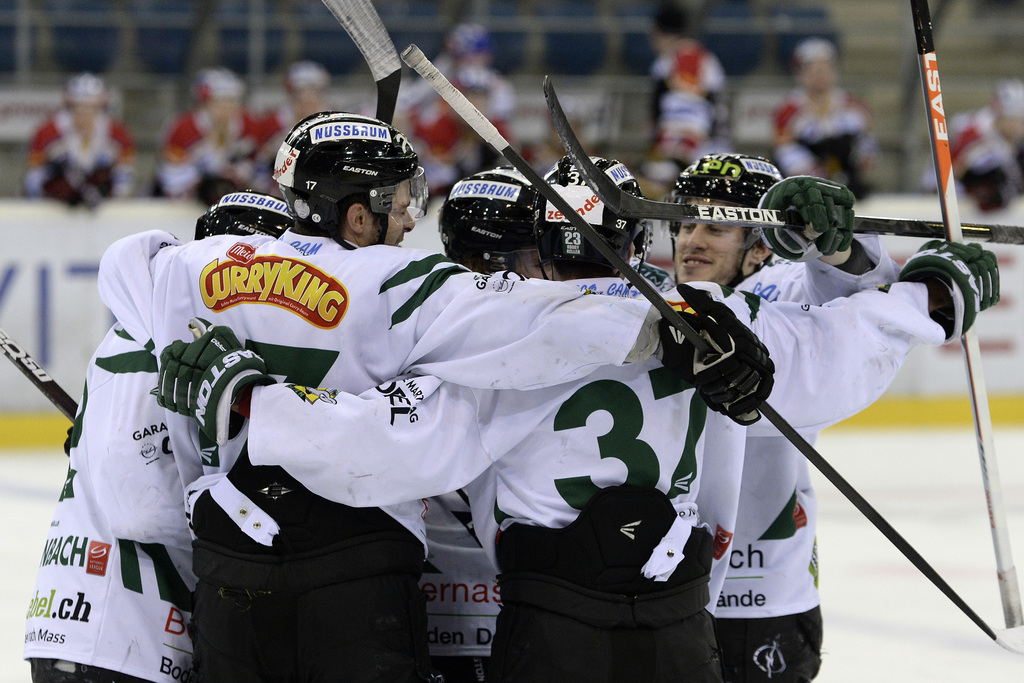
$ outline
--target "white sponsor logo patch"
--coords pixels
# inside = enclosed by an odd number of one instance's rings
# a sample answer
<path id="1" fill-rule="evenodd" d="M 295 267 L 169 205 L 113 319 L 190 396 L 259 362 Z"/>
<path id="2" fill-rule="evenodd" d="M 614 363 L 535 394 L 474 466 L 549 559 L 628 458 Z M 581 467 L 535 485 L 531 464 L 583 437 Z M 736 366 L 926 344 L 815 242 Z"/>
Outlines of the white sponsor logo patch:
<path id="1" fill-rule="evenodd" d="M 606 170 L 605 173 L 615 181 L 616 185 L 621 185 L 626 182 L 635 179 L 632 173 L 628 170 L 624 164 L 619 163 Z"/>
<path id="2" fill-rule="evenodd" d="M 579 215 L 586 219 L 591 225 L 602 225 L 603 221 L 604 205 L 588 186 L 569 186 L 558 188 L 559 193 Z M 568 222 L 564 215 L 549 201 L 546 208 L 546 219 L 550 222 Z"/>
<path id="3" fill-rule="evenodd" d="M 273 179 L 289 188 L 294 186 L 295 163 L 299 156 L 299 151 L 287 144 L 282 144 L 278 151 L 275 163 L 273 175 Z"/>
<path id="4" fill-rule="evenodd" d="M 387 142 L 391 141 L 390 131 L 384 126 L 366 123 L 344 122 L 334 122 L 317 125 L 310 129 L 310 141 L 315 144 L 323 142 L 352 139 L 376 140 Z"/>
<path id="5" fill-rule="evenodd" d="M 747 171 L 760 173 L 781 179 L 781 173 L 773 164 L 758 160 L 746 158 L 741 158 L 741 164 Z"/>
<path id="6" fill-rule="evenodd" d="M 255 206 L 267 210 L 274 211 L 286 216 L 290 216 L 286 203 L 282 200 L 271 197 L 245 192 L 237 192 L 226 196 L 218 202 L 218 206 Z"/>
<path id="7" fill-rule="evenodd" d="M 475 181 L 461 180 L 453 187 L 449 194 L 449 199 L 464 198 L 500 199 L 512 202 L 517 201 L 522 187 L 508 183 L 485 181 Z"/>

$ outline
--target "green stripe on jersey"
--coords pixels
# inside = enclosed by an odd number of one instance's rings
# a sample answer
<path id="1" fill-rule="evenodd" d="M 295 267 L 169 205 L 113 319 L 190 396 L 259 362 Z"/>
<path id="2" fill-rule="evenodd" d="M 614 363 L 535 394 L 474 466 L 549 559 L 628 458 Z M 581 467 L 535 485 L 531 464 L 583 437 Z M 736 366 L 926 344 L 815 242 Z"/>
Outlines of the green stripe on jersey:
<path id="1" fill-rule="evenodd" d="M 436 254 L 421 260 L 412 262 L 382 284 L 379 293 L 382 293 L 392 288 L 406 283 L 428 273 L 439 263 L 450 261 L 444 254 Z"/>
<path id="2" fill-rule="evenodd" d="M 797 501 L 797 493 L 795 489 L 791 497 L 779 514 L 769 527 L 758 540 L 776 540 L 793 537 L 797 530 L 797 526 L 795 516 Z"/>
<path id="3" fill-rule="evenodd" d="M 157 360 L 150 351 L 135 351 L 104 358 L 97 358 L 95 364 L 100 368 L 114 374 L 141 372 L 155 373 L 158 371 Z"/>
<path id="4" fill-rule="evenodd" d="M 418 307 L 432 294 L 436 291 L 453 275 L 467 272 L 461 265 L 447 268 L 432 272 L 424 280 L 414 295 L 401 306 L 392 316 L 391 328 L 409 318 Z"/>

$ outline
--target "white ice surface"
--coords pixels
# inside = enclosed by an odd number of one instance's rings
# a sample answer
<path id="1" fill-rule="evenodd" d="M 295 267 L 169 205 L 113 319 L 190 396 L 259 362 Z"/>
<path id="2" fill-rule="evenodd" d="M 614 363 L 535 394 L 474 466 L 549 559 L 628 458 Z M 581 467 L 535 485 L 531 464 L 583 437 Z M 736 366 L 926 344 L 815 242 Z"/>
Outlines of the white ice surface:
<path id="1" fill-rule="evenodd" d="M 816 484 L 822 508 L 818 534 L 825 635 L 823 668 L 817 683 L 862 683 L 866 681 L 916 683 L 1024 682 L 1024 657 L 1004 651 L 906 560 L 833 486 L 818 475 Z M 1005 627 L 974 434 L 969 428 L 950 430 L 890 431 L 834 430 L 821 435 L 819 451 L 909 541 L 984 621 L 994 628 Z M 21 660 L 25 618 L 49 522 L 66 473 L 64 454 L 37 451 L 19 452 L 0 450 L 0 518 L 3 522 L 3 539 L 0 545 L 0 683 L 28 683 L 28 665 Z M 996 429 L 995 446 L 1013 549 L 1019 567 L 1024 557 L 1024 429 Z"/>

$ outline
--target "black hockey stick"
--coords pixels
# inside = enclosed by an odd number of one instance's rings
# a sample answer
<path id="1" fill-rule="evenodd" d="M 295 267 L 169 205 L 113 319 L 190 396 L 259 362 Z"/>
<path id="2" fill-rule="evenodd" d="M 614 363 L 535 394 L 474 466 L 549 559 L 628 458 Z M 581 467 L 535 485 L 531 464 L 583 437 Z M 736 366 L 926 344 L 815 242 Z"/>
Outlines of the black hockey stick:
<path id="1" fill-rule="evenodd" d="M 983 377 L 977 331 L 972 329 L 964 333 L 961 339 L 975 427 L 976 439 L 996 558 L 998 580 L 1006 626 L 1018 636 L 1018 644 L 1024 647 L 1024 631 L 1020 591 L 1011 551 L 998 467 L 994 447 L 994 438 L 985 382 Z M 922 87 L 929 128 L 929 134 L 946 238 L 953 242 L 963 243 L 964 237 L 960 221 L 939 76 L 927 0 L 911 0 Z"/>
<path id="2" fill-rule="evenodd" d="M 402 59 L 430 83 L 442 98 L 487 142 L 508 161 L 585 236 L 592 245 L 677 329 L 702 353 L 708 350 L 707 343 L 660 294 L 600 237 L 592 226 L 578 214 L 566 200 L 534 170 L 500 133 L 497 129 L 467 98 L 446 79 L 415 45 L 410 45 L 402 52 Z M 760 406 L 761 413 L 860 511 L 935 585 L 963 612 L 990 637 L 1008 649 L 1024 655 L 1024 648 L 1015 649 L 999 637 L 899 533 L 794 429 L 766 402 Z"/>
<path id="3" fill-rule="evenodd" d="M 620 216 L 637 219 L 648 218 L 688 222 L 704 222 L 713 221 L 718 224 L 771 229 L 786 227 L 784 211 L 708 205 L 693 205 L 651 200 L 627 193 L 593 163 L 570 126 L 550 79 L 546 77 L 542 86 L 555 129 L 568 155 L 587 183 L 607 207 Z M 936 239 L 945 239 L 946 233 L 944 225 L 940 222 L 910 219 L 857 216 L 854 221 L 854 233 L 878 234 Z M 1024 244 L 1024 228 L 1016 226 L 965 224 L 963 228 L 965 236 L 977 241 L 1007 244 Z"/>
<path id="4" fill-rule="evenodd" d="M 77 404 L 22 347 L 0 327 L 0 348 L 3 352 L 34 385 L 47 397 L 60 412 L 73 422 L 78 408 Z"/>
<path id="5" fill-rule="evenodd" d="M 377 86 L 377 95 L 376 118 L 388 123 L 392 123 L 400 84 L 402 64 L 392 41 L 383 23 L 370 0 L 323 0 L 324 4 L 348 33 L 363 55 L 370 69 Z"/>

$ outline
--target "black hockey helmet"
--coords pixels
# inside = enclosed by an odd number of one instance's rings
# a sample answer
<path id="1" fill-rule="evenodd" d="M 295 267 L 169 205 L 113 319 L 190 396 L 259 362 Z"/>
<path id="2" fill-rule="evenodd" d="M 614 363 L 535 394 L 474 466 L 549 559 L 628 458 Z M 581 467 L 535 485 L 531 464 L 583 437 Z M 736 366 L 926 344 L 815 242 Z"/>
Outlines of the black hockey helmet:
<path id="1" fill-rule="evenodd" d="M 317 232 L 326 233 L 340 242 L 338 202 L 357 193 L 373 213 L 379 216 L 383 227 L 380 238 L 382 243 L 387 229 L 386 218 L 399 185 L 404 181 L 410 181 L 411 204 L 408 211 L 417 219 L 426 207 L 426 185 L 417 155 L 407 137 L 392 126 L 375 118 L 344 112 L 328 111 L 310 115 L 294 126 L 280 147 L 275 161 L 274 176 L 288 205 L 300 225 Z"/>
<path id="2" fill-rule="evenodd" d="M 539 193 L 522 174 L 511 168 L 496 168 L 471 175 L 455 184 L 448 194 L 439 214 L 439 229 L 446 254 L 454 261 L 461 263 L 468 257 L 476 256 L 486 261 L 491 272 L 514 269 L 515 263 L 513 252 L 537 247 L 535 233 L 539 208 Z"/>
<path id="3" fill-rule="evenodd" d="M 631 244 L 634 248 L 634 257 L 642 262 L 646 255 L 650 240 L 650 230 L 646 220 L 620 218 L 609 210 L 587 185 L 569 156 L 563 156 L 545 176 L 547 182 L 559 188 L 559 192 L 624 259 L 628 260 Z M 560 260 L 592 263 L 609 266 L 607 259 L 548 202 L 542 202 L 542 211 L 538 225 L 537 241 L 541 264 Z M 633 175 L 626 166 L 617 160 L 600 157 L 590 157 L 597 167 L 614 180 L 617 186 L 632 195 L 642 197 L 641 188 Z"/>
<path id="4" fill-rule="evenodd" d="M 776 166 L 769 159 L 759 156 L 721 153 L 704 155 L 680 173 L 667 200 L 682 204 L 694 199 L 705 199 L 715 202 L 724 202 L 743 207 L 756 208 L 763 194 L 773 185 L 784 179 Z M 669 222 L 669 229 L 673 238 L 679 233 L 681 222 Z M 750 233 L 750 245 L 758 238 L 758 234 L 751 228 Z"/>
<path id="5" fill-rule="evenodd" d="M 276 238 L 282 234 L 295 222 L 284 200 L 264 193 L 246 190 L 227 194 L 210 207 L 196 222 L 195 239 L 199 240 L 212 235 L 265 235 Z"/>

